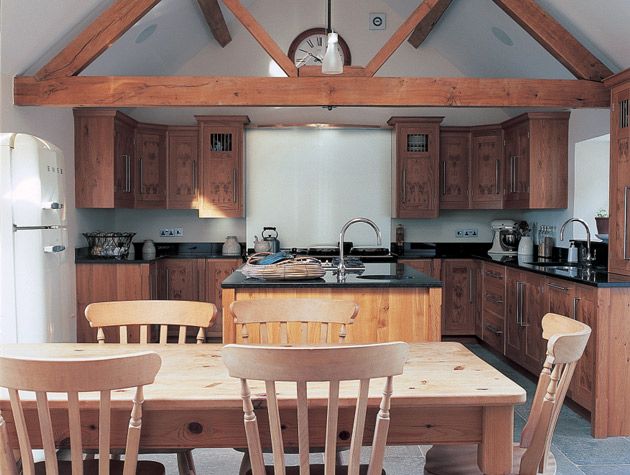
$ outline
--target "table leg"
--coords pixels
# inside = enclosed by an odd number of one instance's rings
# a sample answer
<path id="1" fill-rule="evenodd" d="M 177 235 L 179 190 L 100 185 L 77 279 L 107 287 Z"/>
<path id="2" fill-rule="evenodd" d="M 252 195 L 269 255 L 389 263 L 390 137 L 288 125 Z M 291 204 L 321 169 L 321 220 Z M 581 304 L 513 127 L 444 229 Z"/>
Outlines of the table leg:
<path id="1" fill-rule="evenodd" d="M 482 418 L 482 441 L 479 445 L 478 452 L 478 463 L 481 471 L 487 475 L 501 475 L 510 474 L 512 469 L 513 445 L 513 406 L 499 406 L 495 407 L 484 407 Z"/>

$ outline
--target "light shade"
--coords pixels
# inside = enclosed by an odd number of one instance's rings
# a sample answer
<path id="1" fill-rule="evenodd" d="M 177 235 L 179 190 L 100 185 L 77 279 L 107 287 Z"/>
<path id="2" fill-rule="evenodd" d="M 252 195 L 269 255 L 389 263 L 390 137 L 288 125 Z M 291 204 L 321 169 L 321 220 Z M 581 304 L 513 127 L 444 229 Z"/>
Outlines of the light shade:
<path id="1" fill-rule="evenodd" d="M 343 62 L 340 54 L 338 50 L 338 37 L 337 33 L 332 32 L 328 33 L 327 48 L 322 63 L 322 73 L 327 74 L 341 74 L 343 71 Z"/>

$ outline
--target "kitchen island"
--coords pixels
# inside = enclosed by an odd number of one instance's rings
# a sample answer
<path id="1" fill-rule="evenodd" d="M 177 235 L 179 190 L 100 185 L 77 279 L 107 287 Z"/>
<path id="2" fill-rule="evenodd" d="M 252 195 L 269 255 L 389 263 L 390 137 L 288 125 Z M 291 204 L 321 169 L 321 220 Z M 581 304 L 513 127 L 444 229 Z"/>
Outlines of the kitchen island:
<path id="1" fill-rule="evenodd" d="M 223 344 L 241 342 L 240 327 L 234 323 L 234 318 L 229 309 L 231 302 L 238 300 L 294 298 L 318 298 L 350 300 L 359 304 L 359 312 L 354 323 L 348 327 L 346 343 L 363 343 L 397 341 L 415 342 L 440 341 L 441 329 L 442 282 L 403 264 L 388 264 L 366 263 L 364 272 L 359 273 L 349 272 L 341 283 L 332 271 L 327 272 L 322 278 L 310 280 L 291 280 L 279 281 L 247 278 L 238 269 L 223 281 Z M 299 326 L 289 328 L 289 334 L 299 335 Z M 309 334 L 313 336 L 314 344 L 319 333 L 315 327 Z M 337 335 L 338 330 L 333 324 L 333 331 L 328 335 Z M 250 335 L 250 341 L 255 342 L 258 335 Z M 332 342 L 337 341 L 333 336 L 329 336 Z"/>

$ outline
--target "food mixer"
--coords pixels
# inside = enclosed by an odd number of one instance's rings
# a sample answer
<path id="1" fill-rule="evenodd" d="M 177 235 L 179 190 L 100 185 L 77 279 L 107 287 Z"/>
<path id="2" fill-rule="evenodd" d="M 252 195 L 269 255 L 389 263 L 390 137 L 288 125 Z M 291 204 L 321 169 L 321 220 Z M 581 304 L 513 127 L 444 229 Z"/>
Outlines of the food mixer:
<path id="1" fill-rule="evenodd" d="M 519 223 L 513 220 L 505 219 L 493 220 L 491 223 L 491 229 L 493 230 L 494 236 L 492 246 L 488 253 L 489 254 L 512 255 L 517 255 L 518 246 L 521 235 L 519 228 Z"/>

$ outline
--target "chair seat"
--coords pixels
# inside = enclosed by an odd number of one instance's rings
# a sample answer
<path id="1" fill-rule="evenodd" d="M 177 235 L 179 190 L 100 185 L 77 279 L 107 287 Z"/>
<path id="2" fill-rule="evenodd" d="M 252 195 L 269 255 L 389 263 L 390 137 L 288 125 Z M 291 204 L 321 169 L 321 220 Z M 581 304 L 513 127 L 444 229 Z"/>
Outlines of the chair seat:
<path id="1" fill-rule="evenodd" d="M 324 464 L 312 464 L 310 467 L 310 475 L 324 475 Z M 286 475 L 300 475 L 299 466 L 288 466 L 286 469 Z M 348 466 L 336 466 L 335 475 L 348 475 Z M 359 475 L 367 475 L 369 467 L 366 463 L 365 465 L 360 465 Z M 275 475 L 273 466 L 265 466 L 266 475 Z M 251 470 L 247 470 L 247 475 L 252 475 Z M 385 470 L 382 470 L 381 475 L 386 475 Z"/>
<path id="2" fill-rule="evenodd" d="M 478 446 L 474 444 L 469 445 L 435 445 L 428 450 L 425 455 L 426 459 L 424 473 L 428 475 L 482 475 L 477 463 L 477 454 Z M 513 458 L 512 475 L 519 475 L 520 459 L 526 451 L 517 444 L 514 444 L 513 453 Z M 555 458 L 550 451 L 546 469 L 542 475 L 554 475 L 556 472 L 556 463 Z"/>
<path id="3" fill-rule="evenodd" d="M 138 461 L 136 475 L 166 475 L 165 467 L 160 463 L 152 461 L 143 461 Z M 84 475 L 98 475 L 98 459 L 92 459 L 83 461 Z M 124 462 L 119 460 L 110 460 L 110 475 L 123 475 Z M 72 475 L 72 467 L 70 461 L 58 461 L 59 475 Z M 35 475 L 46 475 L 46 471 L 44 462 L 39 462 L 35 464 Z"/>

